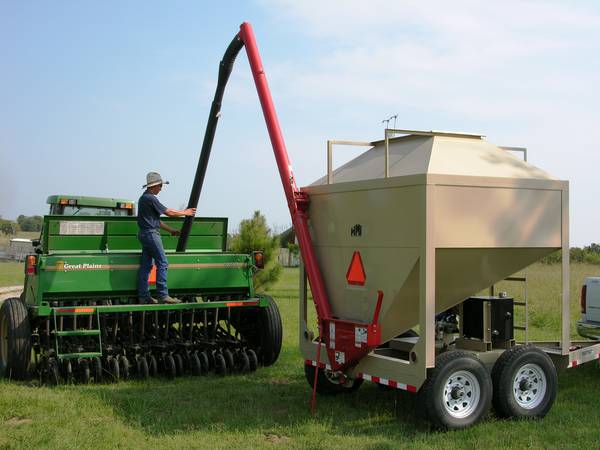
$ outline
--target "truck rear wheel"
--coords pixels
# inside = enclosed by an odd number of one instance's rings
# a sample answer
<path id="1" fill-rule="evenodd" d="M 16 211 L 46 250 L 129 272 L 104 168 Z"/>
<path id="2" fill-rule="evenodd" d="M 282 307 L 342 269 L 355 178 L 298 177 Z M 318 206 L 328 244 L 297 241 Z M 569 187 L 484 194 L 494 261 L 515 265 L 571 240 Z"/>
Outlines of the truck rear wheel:
<path id="1" fill-rule="evenodd" d="M 420 402 L 425 414 L 434 425 L 439 428 L 454 429 L 466 428 L 476 423 L 486 416 L 490 409 L 492 397 L 492 382 L 490 376 L 482 362 L 469 352 L 453 351 L 439 355 L 435 362 L 435 368 L 431 370 L 429 377 L 419 392 Z"/>
<path id="2" fill-rule="evenodd" d="M 509 417 L 521 419 L 526 418 L 541 418 L 545 416 L 553 405 L 557 392 L 557 375 L 555 367 L 548 355 L 541 350 L 530 345 L 518 346 L 504 352 L 496 362 L 492 371 L 492 376 L 494 389 L 493 404 L 498 414 L 504 417 Z"/>
<path id="3" fill-rule="evenodd" d="M 20 380 L 28 379 L 28 370 L 31 359 L 31 332 L 27 309 L 23 302 L 22 303 L 18 297 L 8 299 L 3 302 L 0 308 L 0 376 Z"/>

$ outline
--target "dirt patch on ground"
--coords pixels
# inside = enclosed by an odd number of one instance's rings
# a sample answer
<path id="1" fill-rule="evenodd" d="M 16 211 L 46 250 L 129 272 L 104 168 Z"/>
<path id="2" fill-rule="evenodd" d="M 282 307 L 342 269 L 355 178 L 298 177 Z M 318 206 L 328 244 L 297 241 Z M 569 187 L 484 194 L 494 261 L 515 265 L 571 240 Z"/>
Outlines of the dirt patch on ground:
<path id="1" fill-rule="evenodd" d="M 266 434 L 265 436 L 265 440 L 270 443 L 275 444 L 280 444 L 287 443 L 290 439 L 289 437 L 281 435 L 273 434 Z"/>
<path id="2" fill-rule="evenodd" d="M 30 424 L 34 421 L 32 419 L 26 418 L 14 417 L 10 419 L 9 419 L 4 422 L 4 425 L 11 426 L 18 426 L 23 425 Z"/>

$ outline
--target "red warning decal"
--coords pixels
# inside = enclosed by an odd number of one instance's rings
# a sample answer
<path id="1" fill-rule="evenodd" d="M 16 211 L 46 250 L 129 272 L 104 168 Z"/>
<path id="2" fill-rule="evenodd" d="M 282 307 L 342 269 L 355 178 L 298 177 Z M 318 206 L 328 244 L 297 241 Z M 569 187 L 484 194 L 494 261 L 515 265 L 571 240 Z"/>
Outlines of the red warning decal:
<path id="1" fill-rule="evenodd" d="M 366 280 L 366 276 L 360 252 L 356 251 L 353 254 L 352 259 L 347 271 L 346 278 L 348 283 L 354 285 L 359 285 L 363 286 Z"/>

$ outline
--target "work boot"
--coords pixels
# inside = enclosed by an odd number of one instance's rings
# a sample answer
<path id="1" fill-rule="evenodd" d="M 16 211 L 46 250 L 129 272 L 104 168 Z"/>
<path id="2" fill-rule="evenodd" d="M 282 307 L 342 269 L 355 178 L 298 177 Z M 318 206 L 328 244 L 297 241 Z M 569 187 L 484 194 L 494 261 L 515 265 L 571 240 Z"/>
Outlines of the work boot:
<path id="1" fill-rule="evenodd" d="M 174 298 L 171 297 L 167 295 L 167 296 L 164 297 L 160 299 L 159 300 L 160 303 L 172 304 L 176 304 L 181 303 L 181 300 Z"/>
<path id="2" fill-rule="evenodd" d="M 141 298 L 141 297 L 138 299 L 140 304 L 157 304 L 159 303 L 157 299 L 151 297 L 145 298 Z"/>

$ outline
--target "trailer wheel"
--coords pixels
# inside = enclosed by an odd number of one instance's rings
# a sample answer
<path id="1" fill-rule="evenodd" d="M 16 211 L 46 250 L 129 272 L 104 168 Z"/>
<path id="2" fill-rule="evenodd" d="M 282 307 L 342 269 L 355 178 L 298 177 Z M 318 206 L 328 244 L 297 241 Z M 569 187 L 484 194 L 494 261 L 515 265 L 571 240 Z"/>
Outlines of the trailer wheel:
<path id="1" fill-rule="evenodd" d="M 326 369 L 319 368 L 317 379 L 317 392 L 322 395 L 334 395 L 342 393 L 350 393 L 359 389 L 364 380 L 362 379 L 353 379 L 340 377 L 340 374 Z M 314 386 L 315 374 L 315 367 L 311 365 L 305 364 L 305 376 L 311 388 Z"/>
<path id="2" fill-rule="evenodd" d="M 492 397 L 492 384 L 490 376 L 482 362 L 469 352 L 453 351 L 437 356 L 435 363 L 435 368 L 431 370 L 427 380 L 419 392 L 420 403 L 424 410 L 425 414 L 437 428 L 455 429 L 465 428 L 474 424 L 486 416 L 490 409 Z"/>
<path id="3" fill-rule="evenodd" d="M 18 380 L 23 380 L 28 378 L 28 370 L 31 358 L 31 332 L 27 309 L 23 302 L 17 297 L 7 299 L 3 302 L 0 308 L 0 376 L 11 378 Z"/>
<path id="4" fill-rule="evenodd" d="M 518 346 L 504 352 L 496 362 L 492 371 L 492 376 L 494 389 L 493 404 L 498 414 L 504 417 L 509 417 L 521 419 L 526 418 L 543 418 L 551 408 L 555 400 L 558 386 L 556 369 L 549 356 L 540 349 L 530 345 Z"/>

